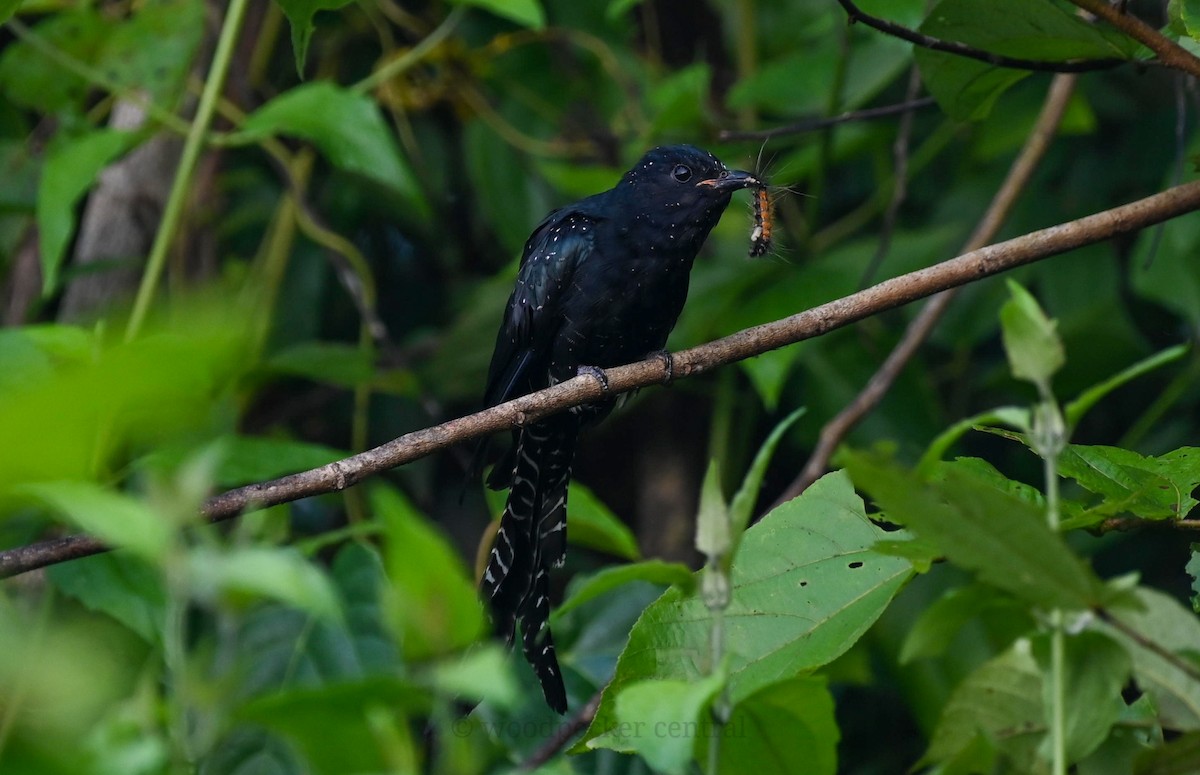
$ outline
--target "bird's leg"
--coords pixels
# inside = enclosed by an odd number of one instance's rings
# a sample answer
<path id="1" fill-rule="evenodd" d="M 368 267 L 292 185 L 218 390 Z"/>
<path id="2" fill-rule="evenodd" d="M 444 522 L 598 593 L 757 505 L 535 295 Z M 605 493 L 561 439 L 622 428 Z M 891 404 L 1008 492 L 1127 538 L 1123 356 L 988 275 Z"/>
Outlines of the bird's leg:
<path id="1" fill-rule="evenodd" d="M 588 365 L 582 365 L 577 368 L 577 376 L 589 376 L 595 379 L 600 385 L 603 392 L 607 393 L 609 390 L 609 383 L 607 375 L 601 368 Z"/>
<path id="2" fill-rule="evenodd" d="M 646 360 L 654 359 L 661 361 L 664 367 L 665 373 L 663 384 L 668 385 L 672 383 L 674 375 L 674 370 L 673 357 L 671 353 L 664 349 L 653 351 L 647 354 Z"/>

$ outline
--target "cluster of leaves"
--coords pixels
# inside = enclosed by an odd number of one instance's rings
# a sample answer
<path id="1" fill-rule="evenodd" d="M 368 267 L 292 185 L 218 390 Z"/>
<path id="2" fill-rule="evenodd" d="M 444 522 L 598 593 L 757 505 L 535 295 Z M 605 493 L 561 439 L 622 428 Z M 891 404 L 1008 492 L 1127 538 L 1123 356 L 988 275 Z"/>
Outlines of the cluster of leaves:
<path id="1" fill-rule="evenodd" d="M 458 505 L 461 468 L 426 460 L 352 491 L 255 513 L 222 530 L 196 520 L 206 494 L 308 468 L 474 406 L 516 257 L 530 229 L 550 207 L 604 188 L 649 145 L 675 140 L 707 145 L 730 164 L 759 157 L 758 141 L 715 144 L 718 128 L 752 129 L 904 99 L 912 66 L 940 108 L 915 114 L 905 181 L 896 179 L 894 123 L 860 123 L 772 141 L 768 177 L 809 197 L 777 195 L 775 259 L 744 262 L 748 217 L 735 206 L 714 233 L 671 346 L 688 346 L 855 291 L 875 270 L 891 276 L 947 258 L 978 218 L 1037 114 L 1047 77 L 926 49 L 853 25 L 835 2 L 673 4 L 624 0 L 461 0 L 421 4 L 304 0 L 267 3 L 0 1 L 0 262 L 9 328 L 0 331 L 0 546 L 17 546 L 62 529 L 93 533 L 121 551 L 62 564 L 0 590 L 0 770 L 37 773 L 491 772 L 536 755 L 566 723 L 546 711 L 527 669 L 489 641 L 463 557 L 477 546 L 496 500 Z M 891 772 L 917 764 L 945 773 L 1049 771 L 1057 743 L 1080 774 L 1194 772 L 1200 727 L 1199 622 L 1185 604 L 1200 563 L 1175 528 L 1197 504 L 1197 358 L 1179 343 L 1200 328 L 1200 222 L 1189 217 L 1123 245 L 1092 247 L 1016 273 L 1058 317 L 1051 325 L 1027 293 L 992 282 L 967 287 L 928 347 L 855 436 L 844 467 L 749 525 L 799 467 L 820 426 L 865 383 L 912 313 L 902 312 L 748 361 L 711 379 L 642 395 L 586 449 L 572 493 L 570 578 L 553 618 L 573 710 L 607 687 L 572 752 L 551 755 L 548 771 L 779 772 Z M 1083 78 L 1041 172 L 1009 219 L 1012 234 L 1105 208 L 1172 182 L 1191 145 L 1167 69 L 1122 67 Z M 150 322 L 127 317 L 120 297 L 68 321 L 63 293 L 98 277 L 141 268 L 140 255 L 73 261 L 85 201 L 101 197 L 101 172 L 172 135 L 194 135 L 213 163 L 179 175 L 192 202 L 156 227 L 175 248 Z M 1057 0 L 871 0 L 866 12 L 1000 55 L 1046 62 L 1147 59 L 1145 48 Z M 217 123 L 195 131 L 187 119 L 217 51 L 235 59 Z M 671 439 L 696 432 L 701 455 L 679 443 L 636 473 L 620 466 L 642 434 Z M 246 11 L 242 47 L 206 46 L 206 22 L 232 19 L 235 5 Z M 666 488 L 685 524 L 624 494 L 632 480 Z M 694 499 L 705 569 L 642 556 L 648 543 L 689 558 Z M 1195 49 L 1194 2 L 1173 3 L 1165 35 Z M 135 106 L 149 118 L 134 130 L 110 120 L 119 105 Z M 901 185 L 908 197 L 893 225 L 881 217 Z M 730 503 L 721 494 L 736 471 L 748 470 Z M 673 422 L 664 404 L 682 404 L 696 416 Z M 1010 373 L 1038 389 L 1026 406 Z M 1118 534 L 1111 529 L 1148 524 L 1166 529 Z"/>

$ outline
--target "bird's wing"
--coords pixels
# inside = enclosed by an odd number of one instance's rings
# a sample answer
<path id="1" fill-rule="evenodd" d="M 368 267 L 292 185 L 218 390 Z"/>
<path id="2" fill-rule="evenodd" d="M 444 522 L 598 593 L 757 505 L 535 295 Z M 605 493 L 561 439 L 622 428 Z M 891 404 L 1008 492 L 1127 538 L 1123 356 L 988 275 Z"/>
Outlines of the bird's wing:
<path id="1" fill-rule="evenodd" d="M 593 252 L 596 218 L 573 208 L 554 211 L 536 228 L 525 247 L 514 291 L 509 299 L 492 358 L 484 400 L 485 406 L 491 406 L 547 386 L 546 370 L 550 346 L 562 322 L 561 305 L 563 295 L 570 286 L 575 269 Z"/>

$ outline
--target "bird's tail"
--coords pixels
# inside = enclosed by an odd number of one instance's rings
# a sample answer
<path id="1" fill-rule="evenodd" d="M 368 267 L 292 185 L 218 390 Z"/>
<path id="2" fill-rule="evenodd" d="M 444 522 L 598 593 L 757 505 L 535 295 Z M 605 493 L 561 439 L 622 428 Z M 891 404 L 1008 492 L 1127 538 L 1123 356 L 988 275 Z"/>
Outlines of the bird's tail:
<path id="1" fill-rule="evenodd" d="M 481 590 L 489 605 L 497 631 L 510 643 L 514 640 L 518 621 L 521 627 L 523 652 L 538 677 L 548 704 L 560 714 L 566 711 L 566 696 L 549 625 L 548 569 L 563 565 L 566 548 L 566 512 L 568 488 L 579 423 L 577 416 L 567 413 L 531 424 L 518 434 L 514 451 L 509 496 L 481 583 Z"/>

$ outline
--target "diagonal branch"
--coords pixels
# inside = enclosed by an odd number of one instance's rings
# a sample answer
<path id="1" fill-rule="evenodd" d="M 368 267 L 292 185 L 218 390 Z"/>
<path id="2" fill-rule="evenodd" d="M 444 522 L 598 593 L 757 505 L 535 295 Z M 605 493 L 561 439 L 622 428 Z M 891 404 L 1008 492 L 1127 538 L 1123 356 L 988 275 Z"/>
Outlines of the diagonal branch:
<path id="1" fill-rule="evenodd" d="M 1200 180 L 1166 190 L 1141 200 L 976 250 L 933 266 L 894 278 L 859 292 L 779 320 L 746 329 L 715 341 L 674 354 L 672 378 L 692 376 L 822 334 L 930 295 L 1080 247 L 1101 242 L 1200 209 Z M 201 517 L 215 523 L 251 510 L 342 490 L 371 476 L 481 436 L 505 430 L 590 401 L 665 381 L 667 374 L 663 359 L 652 359 L 607 370 L 609 389 L 607 394 L 591 376 L 578 377 L 480 412 L 407 434 L 375 448 L 317 468 L 224 492 L 204 502 Z M 107 550 L 106 546 L 91 536 L 75 535 L 0 552 L 0 578 Z"/>
<path id="2" fill-rule="evenodd" d="M 797 496 L 824 473 L 837 447 L 855 426 L 881 401 L 918 349 L 927 339 L 955 296 L 955 290 L 948 290 L 933 297 L 910 323 L 904 335 L 866 385 L 849 404 L 821 429 L 817 445 L 801 472 L 778 499 L 776 505 Z M 1010 211 L 1017 197 L 1027 184 L 1055 133 L 1074 89 L 1076 76 L 1060 74 L 1053 80 L 1037 122 L 984 215 L 964 247 L 963 251 L 971 251 L 982 247 L 993 239 Z"/>

